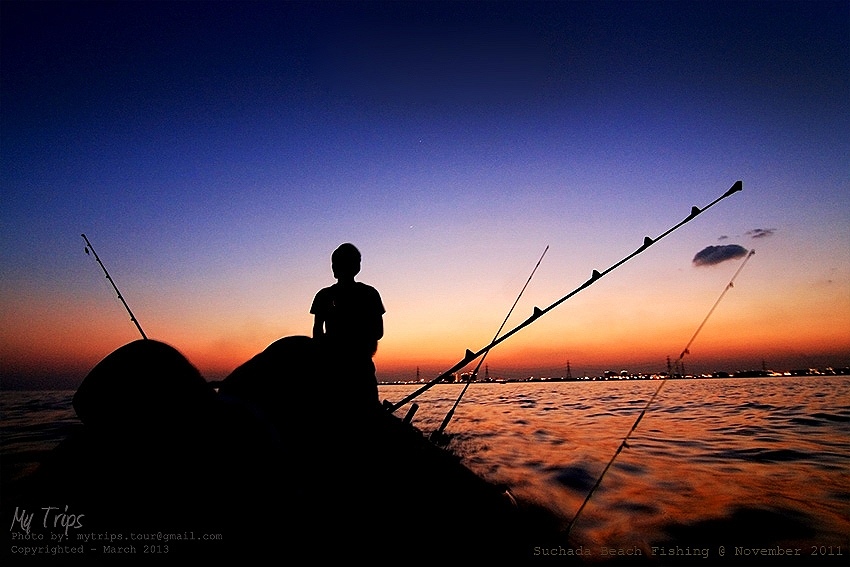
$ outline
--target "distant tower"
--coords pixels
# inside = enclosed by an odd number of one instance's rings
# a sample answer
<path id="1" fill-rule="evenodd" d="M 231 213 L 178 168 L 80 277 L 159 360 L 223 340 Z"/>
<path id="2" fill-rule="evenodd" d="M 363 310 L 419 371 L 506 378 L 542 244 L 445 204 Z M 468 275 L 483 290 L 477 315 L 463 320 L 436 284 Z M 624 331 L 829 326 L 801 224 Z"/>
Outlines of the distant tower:
<path id="1" fill-rule="evenodd" d="M 485 376 L 484 378 L 486 382 L 489 382 L 490 380 L 489 369 L 489 365 L 485 365 Z"/>
<path id="2" fill-rule="evenodd" d="M 572 380 L 572 375 L 571 370 L 570 363 L 571 362 L 567 361 L 566 374 L 565 379 L 568 380 Z"/>
<path id="3" fill-rule="evenodd" d="M 420 369 L 417 365 L 416 374 L 416 382 L 419 382 L 420 380 Z"/>

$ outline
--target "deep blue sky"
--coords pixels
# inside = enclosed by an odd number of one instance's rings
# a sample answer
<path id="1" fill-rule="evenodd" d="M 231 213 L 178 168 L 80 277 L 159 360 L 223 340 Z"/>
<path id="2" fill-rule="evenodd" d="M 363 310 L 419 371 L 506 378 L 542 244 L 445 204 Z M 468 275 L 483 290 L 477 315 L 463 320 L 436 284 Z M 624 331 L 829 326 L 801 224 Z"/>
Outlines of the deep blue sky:
<path id="1" fill-rule="evenodd" d="M 650 366 L 678 352 L 735 270 L 733 263 L 696 268 L 690 260 L 708 245 L 732 244 L 761 249 L 746 273 L 752 280 L 706 330 L 706 365 L 817 365 L 849 351 L 850 321 L 850 8 L 847 2 L 342 2 L 4 2 L 0 5 L 2 74 L 0 78 L 0 162 L 4 373 L 17 376 L 85 368 L 136 334 L 82 249 L 81 232 L 87 234 L 149 334 L 181 348 L 206 373 L 223 373 L 282 335 L 310 333 L 309 306 L 316 289 L 332 282 L 329 254 L 342 241 L 353 241 L 364 254 L 363 280 L 378 287 L 387 303 L 387 334 L 377 356 L 379 371 L 412 374 L 418 364 L 437 372 L 491 338 L 546 244 L 552 247 L 517 316 L 547 304 L 686 215 L 692 205 L 705 205 L 741 178 L 746 190 L 583 296 L 489 358 L 493 367 L 587 368 L 589 372 L 604 364 Z"/>

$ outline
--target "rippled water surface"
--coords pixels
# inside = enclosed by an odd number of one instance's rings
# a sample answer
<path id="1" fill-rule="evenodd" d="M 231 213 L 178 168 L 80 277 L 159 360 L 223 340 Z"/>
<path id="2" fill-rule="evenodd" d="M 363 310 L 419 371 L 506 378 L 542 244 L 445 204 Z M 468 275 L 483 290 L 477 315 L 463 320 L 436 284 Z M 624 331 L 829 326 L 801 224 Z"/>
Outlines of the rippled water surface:
<path id="1" fill-rule="evenodd" d="M 73 391 L 36 391 L 32 392 L 2 391 L 0 395 L 0 464 L 3 482 L 14 481 L 32 472 L 47 453 L 59 444 L 75 426 L 80 424 L 72 406 Z"/>
<path id="2" fill-rule="evenodd" d="M 850 377 L 826 377 L 593 382 L 547 382 L 474 384 L 469 388 L 448 426 L 449 448 L 461 456 L 467 466 L 488 480 L 508 486 L 517 498 L 541 504 L 559 516 L 565 530 L 574 518 L 565 546 L 595 550 L 589 561 L 602 561 L 599 549 L 641 549 L 647 555 L 652 548 L 676 545 L 695 552 L 711 545 L 713 555 L 717 546 L 791 546 L 809 552 L 815 546 L 841 551 L 850 560 Z M 24 475 L 78 423 L 71 404 L 72 392 L 4 392 L 0 398 L 0 450 L 4 483 Z M 421 395 L 413 423 L 427 435 L 437 429 L 463 386 L 439 385 Z M 381 385 L 381 398 L 396 402 L 417 388 L 411 385 Z M 616 452 L 650 398 L 664 384 L 620 454 Z M 578 517 L 578 510 L 616 453 L 614 460 Z"/>
<path id="3" fill-rule="evenodd" d="M 667 380 L 569 531 L 571 544 L 592 548 L 645 549 L 671 542 L 683 545 L 725 544 L 729 546 L 793 545 L 808 550 L 815 546 L 841 546 L 846 555 L 850 541 L 850 377 L 808 377 L 688 380 Z M 463 456 L 468 466 L 489 480 L 507 485 L 517 497 L 536 501 L 557 513 L 567 527 L 661 382 L 657 381 L 543 382 L 474 385 L 469 388 L 445 432 L 452 434 L 449 446 Z M 427 433 L 437 429 L 462 387 L 442 384 L 421 395 L 414 423 Z M 407 386 L 383 386 L 380 395 L 394 401 L 416 388 Z"/>

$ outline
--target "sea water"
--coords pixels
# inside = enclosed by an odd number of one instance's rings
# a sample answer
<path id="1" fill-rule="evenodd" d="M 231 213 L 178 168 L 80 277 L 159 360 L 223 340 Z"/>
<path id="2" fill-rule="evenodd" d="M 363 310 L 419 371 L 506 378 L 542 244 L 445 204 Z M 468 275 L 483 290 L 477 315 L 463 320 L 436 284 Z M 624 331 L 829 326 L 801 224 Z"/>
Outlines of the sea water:
<path id="1" fill-rule="evenodd" d="M 552 548 L 541 544 L 540 554 L 569 556 L 580 550 L 584 562 L 631 558 L 705 560 L 717 562 L 782 559 L 805 565 L 850 559 L 850 376 L 671 380 L 491 383 L 470 386 L 444 432 L 450 434 L 449 448 L 462 455 L 468 467 L 489 480 L 507 486 L 517 498 L 541 504 L 556 514 L 569 531 L 568 543 Z M 437 429 L 461 391 L 462 385 L 438 385 L 419 397 L 414 422 L 426 433 Z M 381 396 L 398 401 L 417 386 L 383 386 Z M 630 435 L 631 430 L 643 410 L 647 412 Z M 656 390 L 658 396 L 646 407 Z"/>
<path id="2" fill-rule="evenodd" d="M 556 516 L 568 537 L 556 546 L 545 540 L 529 551 L 544 560 L 570 559 L 580 554 L 583 562 L 678 559 L 708 565 L 725 560 L 783 559 L 802 565 L 850 559 L 850 376 L 819 376 L 677 380 L 483 383 L 470 385 L 447 427 L 448 445 L 479 476 L 508 488 L 520 502 L 540 505 Z M 72 391 L 4 392 L 0 396 L 0 461 L 4 491 L 26 474 L 79 423 L 71 405 Z M 437 429 L 464 386 L 442 383 L 419 396 L 412 424 L 427 435 Z M 380 398 L 396 402 L 420 385 L 380 385 Z M 440 529 L 449 537 L 462 537 L 463 526 L 451 526 L 451 510 L 446 511 L 447 525 Z M 646 412 L 633 432 L 632 428 L 644 408 Z"/>

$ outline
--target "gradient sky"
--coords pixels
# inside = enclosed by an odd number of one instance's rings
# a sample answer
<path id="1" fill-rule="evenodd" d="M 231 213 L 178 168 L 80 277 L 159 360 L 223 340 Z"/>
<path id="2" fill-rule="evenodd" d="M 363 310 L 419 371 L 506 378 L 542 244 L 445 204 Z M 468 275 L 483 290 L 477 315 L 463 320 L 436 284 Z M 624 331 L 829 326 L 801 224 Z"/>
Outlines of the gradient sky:
<path id="1" fill-rule="evenodd" d="M 511 328 L 601 271 L 742 180 L 745 187 L 498 346 L 486 358 L 491 376 L 562 375 L 568 361 L 574 376 L 610 370 L 664 371 L 667 356 L 676 359 L 742 262 L 742 256 L 707 266 L 692 261 L 710 245 L 757 250 L 690 347 L 685 369 L 698 371 L 850 366 L 850 3 L 840 2 L 487 2 L 303 3 L 275 2 L 0 2 L 2 74 L 0 78 L 0 236 L 0 344 L 4 387 L 76 385 L 93 365 L 117 347 L 141 337 L 99 267 L 84 251 L 84 232 L 149 337 L 178 347 L 209 379 L 220 378 L 281 336 L 311 333 L 309 307 L 317 289 L 333 283 L 329 255 L 340 242 L 352 241 L 364 255 L 359 279 L 379 289 L 388 312 L 376 362 L 380 381 L 435 376 L 493 338 L 545 248 L 550 247 L 506 325 Z"/>

